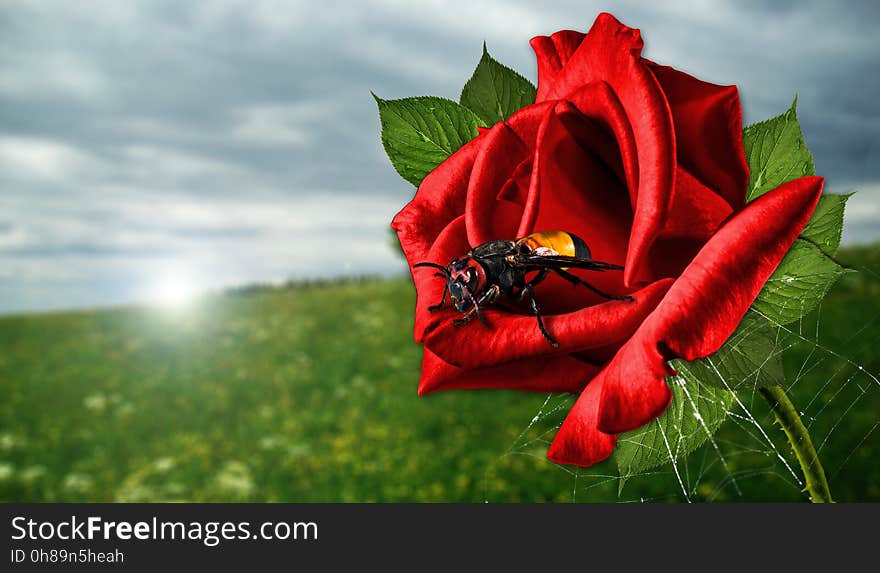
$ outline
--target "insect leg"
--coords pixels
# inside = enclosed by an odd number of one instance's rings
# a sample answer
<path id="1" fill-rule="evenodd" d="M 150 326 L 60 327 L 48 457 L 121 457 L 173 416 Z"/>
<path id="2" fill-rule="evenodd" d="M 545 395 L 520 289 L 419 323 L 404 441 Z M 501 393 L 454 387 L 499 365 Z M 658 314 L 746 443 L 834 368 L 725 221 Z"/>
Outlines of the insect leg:
<path id="1" fill-rule="evenodd" d="M 486 297 L 485 295 L 478 301 L 475 299 L 468 288 L 463 288 L 464 295 L 469 298 L 472 304 L 472 310 L 476 315 L 480 322 L 484 326 L 488 326 L 485 319 L 480 311 L 480 304 Z"/>
<path id="2" fill-rule="evenodd" d="M 444 288 L 440 303 L 428 307 L 428 309 L 431 313 L 444 307 L 446 299 L 448 290 L 448 286 L 444 286 Z"/>
<path id="3" fill-rule="evenodd" d="M 518 295 L 518 300 L 522 302 L 530 291 L 538 284 L 545 279 L 548 274 L 548 269 L 541 269 L 537 275 L 528 283 L 521 289 Z"/>
<path id="4" fill-rule="evenodd" d="M 501 296 L 501 290 L 499 285 L 494 285 L 479 299 L 479 305 L 482 306 L 493 303 Z"/>
<path id="5" fill-rule="evenodd" d="M 479 302 L 473 298 L 468 289 L 466 287 L 463 291 L 464 295 L 471 301 L 472 305 L 471 309 L 461 317 L 452 321 L 455 326 L 460 326 L 466 324 L 473 318 L 474 314 L 478 317 L 481 323 L 485 326 L 487 326 L 485 320 L 480 311 Z M 480 299 L 485 299 L 485 296 Z"/>
<path id="6" fill-rule="evenodd" d="M 453 319 L 453 324 L 456 326 L 461 326 L 468 323 L 473 317 L 475 313 L 479 316 L 476 305 L 469 310 L 469 311 L 459 318 Z"/>
<path id="7" fill-rule="evenodd" d="M 633 297 L 626 295 L 621 296 L 608 294 L 600 290 L 567 271 L 560 269 L 553 269 L 553 271 L 573 284 L 577 285 L 581 285 L 586 287 L 602 297 L 613 300 L 621 300 L 634 301 Z"/>
<path id="8" fill-rule="evenodd" d="M 461 317 L 453 320 L 453 324 L 456 326 L 461 326 L 468 323 L 471 319 L 473 314 L 473 309 L 469 311 Z"/>
<path id="9" fill-rule="evenodd" d="M 493 285 L 486 293 L 481 296 L 479 300 L 475 300 L 469 293 L 469 291 L 465 290 L 465 296 L 468 296 L 473 305 L 469 311 L 461 317 L 452 322 L 457 326 L 465 324 L 471 320 L 475 314 L 484 326 L 488 326 L 480 310 L 483 305 L 493 303 L 501 294 L 499 285 Z"/>
<path id="10" fill-rule="evenodd" d="M 530 282 L 524 288 L 521 294 L 524 293 L 529 297 L 529 303 L 532 310 L 536 317 L 540 331 L 547 341 L 556 349 L 559 345 L 559 344 L 549 333 L 546 329 L 540 312 L 540 308 L 533 293 L 533 287 Z"/>

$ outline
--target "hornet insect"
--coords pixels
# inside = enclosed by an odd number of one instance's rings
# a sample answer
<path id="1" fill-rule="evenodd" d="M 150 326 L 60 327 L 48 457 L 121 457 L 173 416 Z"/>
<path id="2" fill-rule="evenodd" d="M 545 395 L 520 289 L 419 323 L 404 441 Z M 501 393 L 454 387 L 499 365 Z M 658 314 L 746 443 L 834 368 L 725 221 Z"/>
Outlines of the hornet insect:
<path id="1" fill-rule="evenodd" d="M 567 270 L 573 268 L 598 271 L 623 270 L 621 266 L 594 260 L 586 243 L 576 235 L 563 231 L 555 230 L 536 233 L 514 240 L 495 240 L 478 245 L 463 256 L 455 258 L 446 266 L 431 262 L 418 262 L 413 267 L 429 267 L 439 270 L 435 275 L 446 281 L 440 304 L 429 307 L 431 313 L 444 307 L 448 294 L 455 309 L 464 315 L 452 322 L 457 326 L 466 324 L 476 315 L 482 324 L 486 324 L 480 309 L 495 302 L 503 295 L 518 301 L 528 300 L 542 334 L 553 347 L 558 347 L 558 343 L 545 328 L 540 309 L 534 293 L 535 288 L 552 271 L 574 285 L 582 285 L 606 299 L 633 301 L 632 297 L 607 294 Z M 538 272 L 530 281 L 526 277 L 529 272 Z"/>

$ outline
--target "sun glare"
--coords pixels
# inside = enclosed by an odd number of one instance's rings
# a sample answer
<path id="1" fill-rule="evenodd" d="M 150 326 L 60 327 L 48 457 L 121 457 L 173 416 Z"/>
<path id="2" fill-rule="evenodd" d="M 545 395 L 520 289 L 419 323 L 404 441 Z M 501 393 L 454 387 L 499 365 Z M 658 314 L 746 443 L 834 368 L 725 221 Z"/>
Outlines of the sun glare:
<path id="1" fill-rule="evenodd" d="M 157 303 L 168 306 L 181 306 L 190 302 L 198 293 L 198 292 L 191 278 L 184 274 L 176 273 L 163 276 L 156 284 L 153 294 L 153 300 Z"/>

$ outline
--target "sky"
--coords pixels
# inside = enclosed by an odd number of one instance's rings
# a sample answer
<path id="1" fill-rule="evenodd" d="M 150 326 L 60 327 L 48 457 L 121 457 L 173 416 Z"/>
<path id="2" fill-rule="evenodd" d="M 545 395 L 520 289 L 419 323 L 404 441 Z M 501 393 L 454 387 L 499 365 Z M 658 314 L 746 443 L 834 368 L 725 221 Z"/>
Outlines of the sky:
<path id="1" fill-rule="evenodd" d="M 405 266 L 392 248 L 388 223 L 415 191 L 390 166 L 379 141 L 379 121 L 370 90 L 384 98 L 435 95 L 456 99 L 478 60 L 485 40 L 491 55 L 535 81 L 536 67 L 528 39 L 563 29 L 587 30 L 599 11 L 612 11 L 624 24 L 642 29 L 646 57 L 716 83 L 739 86 L 746 124 L 783 113 L 797 93 L 799 116 L 819 174 L 824 175 L 828 192 L 858 191 L 848 209 L 844 242 L 880 240 L 880 42 L 876 41 L 880 3 L 801 1 L 765 2 L 565 2 L 368 0 L 359 2 L 271 0 L 38 2 L 5 0 L 0 5 L 0 309 L 2 313 L 113 305 L 172 298 L 239 285 L 348 274 L 397 274 Z"/>

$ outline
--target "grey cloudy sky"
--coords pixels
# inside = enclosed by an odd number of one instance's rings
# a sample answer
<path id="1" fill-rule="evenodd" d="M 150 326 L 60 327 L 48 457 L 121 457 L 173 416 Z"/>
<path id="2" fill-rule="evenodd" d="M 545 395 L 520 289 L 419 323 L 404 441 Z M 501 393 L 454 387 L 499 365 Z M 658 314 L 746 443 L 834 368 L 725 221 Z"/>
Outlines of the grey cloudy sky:
<path id="1" fill-rule="evenodd" d="M 830 191 L 860 190 L 849 209 L 845 241 L 857 242 L 880 239 L 880 82 L 877 3 L 808 2 L 530 2 L 369 0 L 364 2 L 239 0 L 192 2 L 38 2 L 6 0 L 0 6 L 0 312 L 113 304 L 154 299 L 163 283 L 189 281 L 199 289 L 345 273 L 396 273 L 403 267 L 389 246 L 388 221 L 411 196 L 413 189 L 393 172 L 379 144 L 377 113 L 369 90 L 387 98 L 429 94 L 455 98 L 477 62 L 484 39 L 495 57 L 535 80 L 535 62 L 527 40 L 565 28 L 586 30 L 600 10 L 609 10 L 628 25 L 641 28 L 648 57 L 718 83 L 739 85 L 747 123 L 783 112 L 798 92 L 800 118 L 819 173 L 827 176 Z"/>

